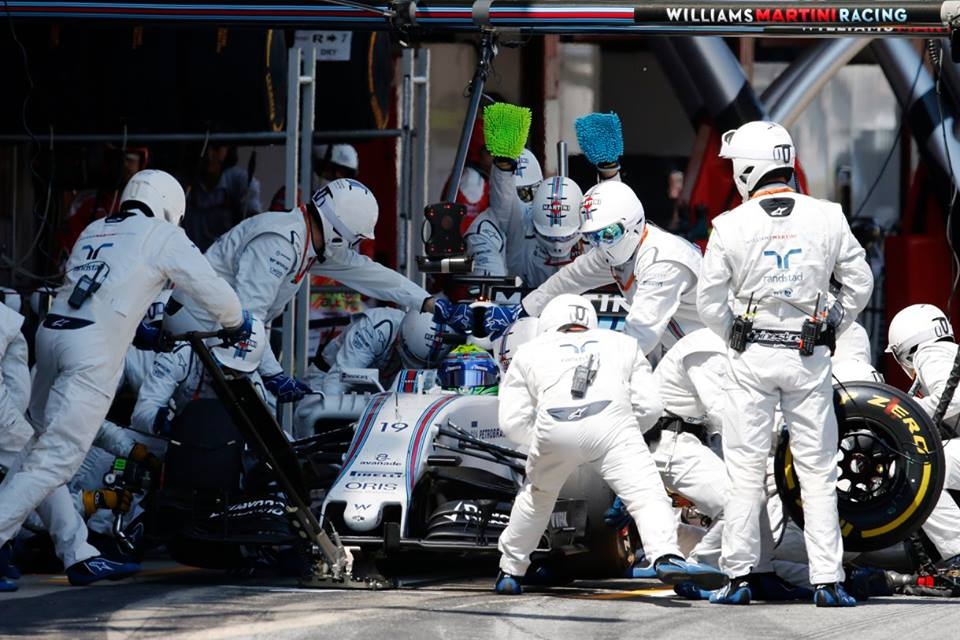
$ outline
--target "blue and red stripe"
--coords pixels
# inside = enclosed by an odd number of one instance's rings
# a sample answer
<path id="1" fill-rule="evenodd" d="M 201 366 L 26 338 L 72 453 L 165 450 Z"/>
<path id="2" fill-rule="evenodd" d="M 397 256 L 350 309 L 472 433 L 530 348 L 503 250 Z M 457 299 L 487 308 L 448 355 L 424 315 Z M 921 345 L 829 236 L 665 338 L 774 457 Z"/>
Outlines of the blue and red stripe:
<path id="1" fill-rule="evenodd" d="M 448 395 L 436 401 L 428 407 L 416 424 L 415 431 L 407 456 L 408 503 L 412 495 L 416 480 L 420 459 L 426 443 L 425 435 L 439 410 L 457 398 L 457 395 Z"/>
<path id="2" fill-rule="evenodd" d="M 334 484 L 342 477 L 346 475 L 354 460 L 368 438 L 377 417 L 385 401 L 392 394 L 386 393 L 380 393 L 375 396 L 361 418 L 358 429 L 348 450 L 341 472 Z"/>

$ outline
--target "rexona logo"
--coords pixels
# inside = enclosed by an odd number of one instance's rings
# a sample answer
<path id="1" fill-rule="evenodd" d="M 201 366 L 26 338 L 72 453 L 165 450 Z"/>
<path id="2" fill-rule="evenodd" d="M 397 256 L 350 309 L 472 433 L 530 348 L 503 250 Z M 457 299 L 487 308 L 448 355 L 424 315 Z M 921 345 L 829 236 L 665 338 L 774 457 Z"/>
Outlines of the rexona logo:
<path id="1" fill-rule="evenodd" d="M 898 7 L 863 6 L 846 8 L 833 7 L 757 8 L 695 7 L 669 7 L 665 9 L 668 21 L 694 23 L 803 23 L 816 22 L 821 23 L 902 24 L 908 21 L 908 12 L 906 8 Z M 638 22 L 644 22 L 642 13 Z"/>

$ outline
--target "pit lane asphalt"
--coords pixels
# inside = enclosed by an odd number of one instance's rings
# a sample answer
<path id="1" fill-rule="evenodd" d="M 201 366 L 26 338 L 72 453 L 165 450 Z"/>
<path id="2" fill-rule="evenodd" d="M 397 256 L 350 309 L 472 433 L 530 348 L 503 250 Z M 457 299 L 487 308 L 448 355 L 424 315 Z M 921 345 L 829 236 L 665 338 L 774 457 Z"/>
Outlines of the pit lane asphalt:
<path id="1" fill-rule="evenodd" d="M 196 570 L 166 562 L 151 561 L 140 576 L 126 581 L 88 587 L 69 587 L 60 576 L 24 576 L 19 592 L 0 595 L 0 638 L 44 637 L 121 639 L 166 638 L 228 639 L 237 638 L 326 638 L 376 640 L 448 638 L 452 640 L 530 638 L 557 640 L 583 640 L 604 638 L 696 638 L 708 640 L 753 638 L 884 639 L 903 637 L 955 637 L 960 626 L 960 601 L 899 596 L 873 599 L 853 609 L 818 609 L 808 603 L 755 603 L 743 608 L 682 600 L 654 581 L 579 581 L 569 586 L 510 598 L 491 593 L 492 576 L 450 576 L 433 572 L 402 578 L 403 587 L 383 592 L 297 589 L 290 580 L 233 579 L 220 572 Z"/>

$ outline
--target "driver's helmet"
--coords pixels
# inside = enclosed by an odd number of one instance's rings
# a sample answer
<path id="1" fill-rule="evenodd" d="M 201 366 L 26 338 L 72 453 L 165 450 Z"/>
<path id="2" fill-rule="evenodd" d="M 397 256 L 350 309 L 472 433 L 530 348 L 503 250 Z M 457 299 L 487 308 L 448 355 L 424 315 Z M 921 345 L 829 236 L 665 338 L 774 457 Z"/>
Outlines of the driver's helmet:
<path id="1" fill-rule="evenodd" d="M 438 370 L 438 380 L 441 387 L 446 390 L 455 391 L 462 394 L 478 395 L 497 394 L 500 377 L 499 367 L 490 353 L 473 345 L 461 345 L 451 351 L 441 363 Z"/>

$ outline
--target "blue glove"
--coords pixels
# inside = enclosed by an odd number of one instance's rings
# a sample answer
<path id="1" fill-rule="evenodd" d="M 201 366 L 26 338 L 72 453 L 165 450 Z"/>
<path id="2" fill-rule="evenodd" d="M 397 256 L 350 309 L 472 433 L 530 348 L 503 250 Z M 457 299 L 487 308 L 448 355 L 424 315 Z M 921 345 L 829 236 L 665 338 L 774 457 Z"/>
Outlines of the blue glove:
<path id="1" fill-rule="evenodd" d="M 438 298 L 433 301 L 435 306 L 433 317 L 434 321 L 448 326 L 455 331 L 461 334 L 466 334 L 472 331 L 473 325 L 473 313 L 472 309 L 468 304 L 462 303 L 456 304 L 446 299 Z"/>
<path id="2" fill-rule="evenodd" d="M 223 342 L 224 346 L 234 345 L 247 339 L 251 336 L 253 328 L 253 318 L 249 311 L 243 310 L 242 315 L 242 321 L 240 325 L 230 328 L 225 328 L 219 332 L 219 336 Z"/>
<path id="3" fill-rule="evenodd" d="M 162 437 L 172 437 L 172 422 L 169 417 L 170 411 L 168 407 L 164 407 L 157 411 L 153 425 L 153 432 Z"/>
<path id="4" fill-rule="evenodd" d="M 484 329 L 488 336 L 493 340 L 497 339 L 505 333 L 511 324 L 524 315 L 525 311 L 522 305 L 495 305 L 488 308 L 485 314 L 483 324 Z"/>
<path id="5" fill-rule="evenodd" d="M 162 323 L 158 322 L 152 323 L 141 321 L 137 328 L 132 345 L 139 350 L 162 352 L 163 351 L 171 351 L 173 344 L 168 338 L 170 335 L 162 330 Z"/>
<path id="6" fill-rule="evenodd" d="M 620 497 L 617 496 L 611 506 L 604 513 L 604 522 L 607 526 L 618 530 L 630 524 L 632 518 L 626 508 Z"/>
<path id="7" fill-rule="evenodd" d="M 263 378 L 264 387 L 276 396 L 278 401 L 283 403 L 300 401 L 307 393 L 311 393 L 312 389 L 307 385 L 293 377 L 287 375 L 283 373 L 277 374 Z"/>

